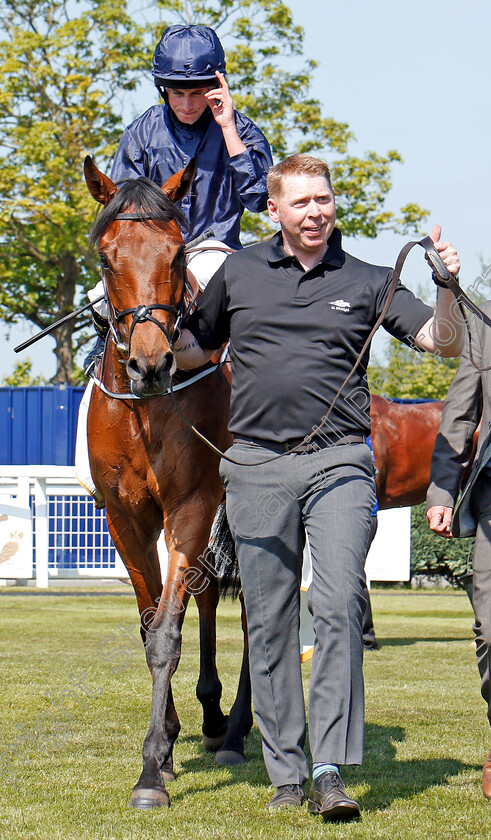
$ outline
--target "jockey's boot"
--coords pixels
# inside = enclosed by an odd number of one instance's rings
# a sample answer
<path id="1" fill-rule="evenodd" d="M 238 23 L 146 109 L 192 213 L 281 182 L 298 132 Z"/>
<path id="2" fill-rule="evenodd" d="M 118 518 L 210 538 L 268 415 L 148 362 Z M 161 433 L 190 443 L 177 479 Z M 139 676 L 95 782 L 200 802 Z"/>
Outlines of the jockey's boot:
<path id="1" fill-rule="evenodd" d="M 93 373 L 96 366 L 103 354 L 107 336 L 109 329 L 109 322 L 93 309 L 92 311 L 93 323 L 97 334 L 96 341 L 85 358 L 83 364 L 84 373 L 89 376 Z"/>

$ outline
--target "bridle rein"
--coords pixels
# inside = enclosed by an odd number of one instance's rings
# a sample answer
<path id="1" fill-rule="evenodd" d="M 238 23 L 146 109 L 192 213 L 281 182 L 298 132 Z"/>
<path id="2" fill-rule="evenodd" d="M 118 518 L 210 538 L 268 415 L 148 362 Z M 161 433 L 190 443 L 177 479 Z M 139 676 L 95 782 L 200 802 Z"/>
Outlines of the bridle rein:
<path id="1" fill-rule="evenodd" d="M 463 303 L 490 327 L 491 321 L 465 294 L 453 276 L 448 270 L 437 251 L 431 238 L 427 236 L 421 240 L 406 243 L 399 254 L 383 308 L 369 334 L 350 371 L 339 388 L 320 424 L 295 447 L 260 462 L 244 463 L 234 460 L 219 449 L 195 427 L 183 413 L 177 402 L 174 391 L 178 389 L 172 383 L 172 373 L 169 387 L 165 394 L 171 394 L 176 409 L 188 427 L 211 449 L 222 458 L 232 463 L 244 466 L 260 466 L 271 462 L 297 451 L 304 451 L 305 446 L 310 444 L 326 424 L 337 400 L 358 367 L 376 331 L 384 319 L 398 284 L 404 263 L 409 252 L 416 244 L 424 248 L 427 258 L 437 276 L 437 285 L 451 289 L 464 319 L 470 339 L 470 329 L 463 310 Z M 113 315 L 109 320 L 111 332 L 119 350 L 129 354 L 131 347 L 131 338 L 136 325 L 148 321 L 156 324 L 165 336 L 171 349 L 196 300 L 197 293 L 194 294 L 189 304 L 185 306 L 186 278 L 180 303 L 176 306 L 161 304 L 140 305 L 117 312 L 110 301 L 104 276 L 103 278 L 106 300 Z M 162 310 L 174 314 L 176 319 L 171 336 L 167 330 L 152 314 L 154 310 Z M 122 341 L 116 325 L 128 315 L 132 315 L 127 345 Z M 120 213 L 114 218 L 135 221 L 139 221 L 152 218 L 151 213 Z M 147 399 L 153 397 L 139 397 L 133 394 L 119 394 L 113 393 L 103 386 L 102 390 L 109 396 L 120 399 Z M 208 230 L 202 237 L 189 243 L 185 250 L 190 250 L 211 234 Z M 101 387 L 102 373 L 100 379 L 94 378 L 97 384 Z M 209 371 L 217 369 L 218 365 Z"/>

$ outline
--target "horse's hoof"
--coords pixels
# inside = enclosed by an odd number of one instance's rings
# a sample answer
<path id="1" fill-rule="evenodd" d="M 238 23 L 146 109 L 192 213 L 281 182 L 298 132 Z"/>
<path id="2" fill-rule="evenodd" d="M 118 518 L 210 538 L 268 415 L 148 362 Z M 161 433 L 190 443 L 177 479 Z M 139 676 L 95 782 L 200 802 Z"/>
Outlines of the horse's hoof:
<path id="1" fill-rule="evenodd" d="M 230 766 L 242 764 L 246 762 L 246 758 L 243 753 L 232 750 L 223 750 L 217 752 L 216 757 L 217 763 Z"/>
<path id="2" fill-rule="evenodd" d="M 216 752 L 221 746 L 224 743 L 227 732 L 225 731 L 223 734 L 213 738 L 208 736 L 203 733 L 203 744 L 205 751 L 210 752 Z"/>
<path id="3" fill-rule="evenodd" d="M 224 717 L 222 725 L 222 731 L 218 735 L 213 737 L 209 736 L 203 731 L 202 732 L 204 751 L 211 752 L 216 752 L 223 744 L 227 735 L 228 729 L 228 715 Z"/>
<path id="4" fill-rule="evenodd" d="M 141 788 L 135 787 L 132 792 L 129 802 L 129 807 L 137 809 L 144 810 L 159 807 L 170 807 L 170 801 L 169 796 L 166 790 L 161 788 Z"/>

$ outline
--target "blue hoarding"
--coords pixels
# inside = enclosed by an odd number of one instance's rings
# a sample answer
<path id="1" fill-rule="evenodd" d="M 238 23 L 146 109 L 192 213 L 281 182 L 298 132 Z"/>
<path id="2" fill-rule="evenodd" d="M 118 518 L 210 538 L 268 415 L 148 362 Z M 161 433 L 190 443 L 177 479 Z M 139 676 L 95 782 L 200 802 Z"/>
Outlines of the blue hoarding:
<path id="1" fill-rule="evenodd" d="M 44 464 L 63 466 L 74 465 L 75 446 L 78 411 L 85 388 L 81 386 L 42 386 L 38 387 L 0 387 L 0 464 L 9 465 L 32 465 Z"/>

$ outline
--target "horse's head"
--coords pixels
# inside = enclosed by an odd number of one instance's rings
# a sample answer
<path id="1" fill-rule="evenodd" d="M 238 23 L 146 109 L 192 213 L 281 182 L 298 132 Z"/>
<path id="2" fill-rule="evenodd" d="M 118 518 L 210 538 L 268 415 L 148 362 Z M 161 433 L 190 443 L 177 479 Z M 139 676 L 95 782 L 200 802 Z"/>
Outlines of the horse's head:
<path id="1" fill-rule="evenodd" d="M 178 223 L 185 221 L 174 203 L 184 196 L 190 187 L 195 171 L 194 161 L 170 178 L 161 189 L 144 177 L 123 182 L 119 188 L 95 166 L 91 158 L 87 156 L 84 167 L 85 178 L 91 195 L 104 206 L 93 227 L 90 240 L 98 245 L 102 272 L 108 302 L 111 333 L 119 351 L 126 355 L 125 361 L 133 393 L 141 397 L 155 396 L 165 391 L 176 365 L 171 346 L 171 340 L 178 317 L 182 310 L 185 279 L 185 262 L 184 245 Z"/>

